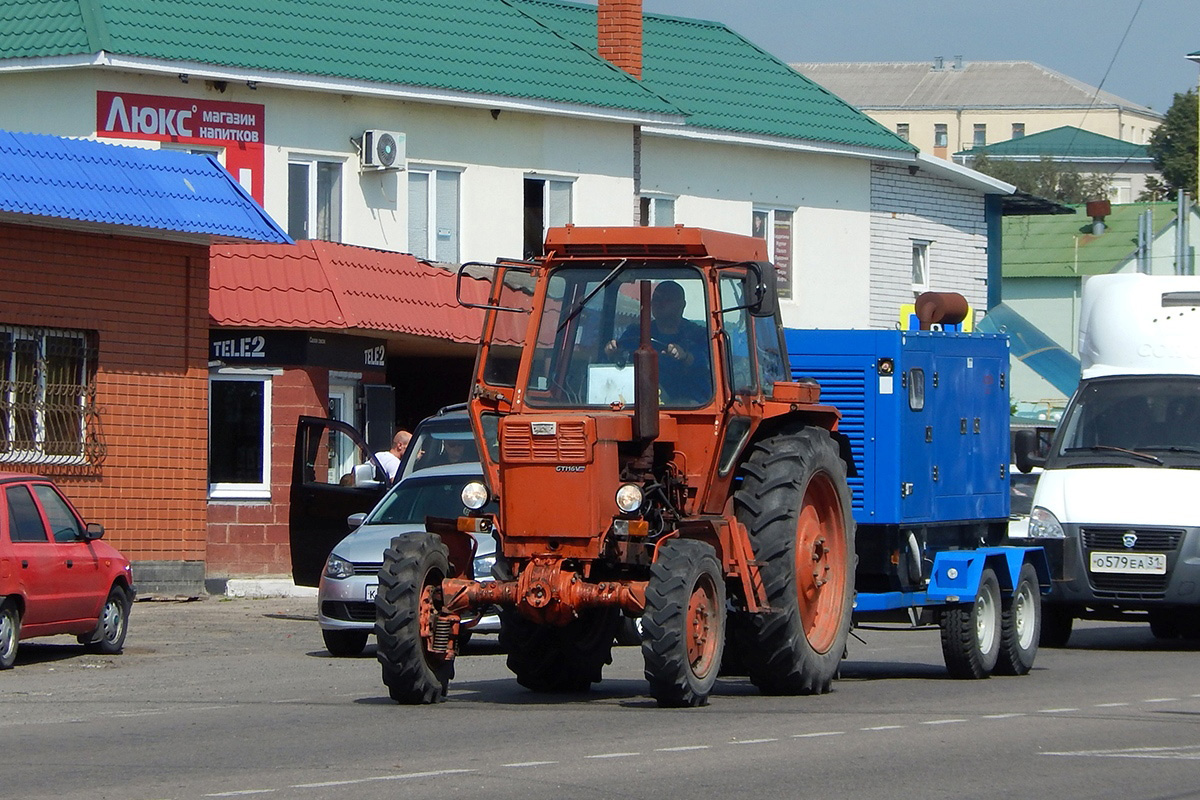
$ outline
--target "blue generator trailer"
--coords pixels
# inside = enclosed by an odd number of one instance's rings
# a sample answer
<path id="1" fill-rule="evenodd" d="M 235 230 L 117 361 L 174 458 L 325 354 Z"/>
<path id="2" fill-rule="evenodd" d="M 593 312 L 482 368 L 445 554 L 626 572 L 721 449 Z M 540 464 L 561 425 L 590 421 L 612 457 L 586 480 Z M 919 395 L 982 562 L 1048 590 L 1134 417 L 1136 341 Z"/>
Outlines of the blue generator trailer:
<path id="1" fill-rule="evenodd" d="M 785 332 L 792 378 L 818 382 L 822 400 L 842 412 L 838 431 L 849 468 L 857 551 L 855 623 L 938 624 L 946 666 L 954 677 L 981 678 L 993 674 L 1026 674 L 1031 668 L 1037 651 L 1041 622 L 1041 597 L 1050 587 L 1050 572 L 1042 548 L 1005 546 L 1010 503 L 1009 350 L 1005 335 L 933 331 L 792 329 Z"/>

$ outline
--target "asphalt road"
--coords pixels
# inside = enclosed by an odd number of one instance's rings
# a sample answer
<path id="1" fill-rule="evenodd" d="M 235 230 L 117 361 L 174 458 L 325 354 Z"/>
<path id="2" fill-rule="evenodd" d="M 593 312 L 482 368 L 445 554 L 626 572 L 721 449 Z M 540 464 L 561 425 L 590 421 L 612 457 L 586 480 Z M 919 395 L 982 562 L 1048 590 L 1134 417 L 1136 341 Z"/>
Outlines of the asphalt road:
<path id="1" fill-rule="evenodd" d="M 647 697 L 638 648 L 619 648 L 603 682 L 589 695 L 539 697 L 516 686 L 494 645 L 484 641 L 462 657 L 446 704 L 403 708 L 388 700 L 372 650 L 356 659 L 333 659 L 323 649 L 310 600 L 208 600 L 190 603 L 136 603 L 125 654 L 115 657 L 87 656 L 68 638 L 23 642 L 16 668 L 0 675 L 0 796 L 7 798 L 113 798 L 151 800 L 221 797 L 335 798 L 729 798 L 771 795 L 782 798 L 1200 798 L 1200 681 L 1196 677 L 1197 646 L 1156 642 L 1143 624 L 1078 623 L 1071 649 L 1042 651 L 1031 675 L 963 683 L 945 676 L 936 631 L 859 631 L 834 692 L 820 697 L 762 697 L 743 679 L 722 680 L 708 708 L 662 711 Z"/>

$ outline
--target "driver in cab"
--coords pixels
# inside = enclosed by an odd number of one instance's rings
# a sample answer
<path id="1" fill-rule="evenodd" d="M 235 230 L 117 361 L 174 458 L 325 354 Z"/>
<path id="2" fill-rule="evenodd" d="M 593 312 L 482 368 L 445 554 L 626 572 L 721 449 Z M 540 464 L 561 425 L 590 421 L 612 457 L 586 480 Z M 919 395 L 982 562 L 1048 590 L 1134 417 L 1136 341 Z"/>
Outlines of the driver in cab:
<path id="1" fill-rule="evenodd" d="M 683 287 L 676 281 L 664 280 L 655 287 L 651 301 L 651 345 L 660 353 L 659 370 L 660 387 L 665 401 L 674 404 L 701 404 L 711 397 L 712 388 L 708 370 L 708 344 L 706 330 L 700 325 L 683 317 L 686 301 Z M 625 360 L 639 346 L 640 326 L 635 323 L 627 328 L 618 339 L 610 340 L 604 349 L 608 356 Z"/>

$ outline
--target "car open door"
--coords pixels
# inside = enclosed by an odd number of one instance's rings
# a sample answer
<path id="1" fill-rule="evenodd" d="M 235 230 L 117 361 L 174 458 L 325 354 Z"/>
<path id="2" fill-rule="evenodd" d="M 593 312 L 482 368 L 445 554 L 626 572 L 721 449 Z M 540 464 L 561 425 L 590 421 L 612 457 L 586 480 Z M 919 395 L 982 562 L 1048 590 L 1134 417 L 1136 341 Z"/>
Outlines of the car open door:
<path id="1" fill-rule="evenodd" d="M 348 515 L 371 510 L 388 488 L 387 474 L 367 446 L 361 434 L 351 426 L 338 420 L 301 416 L 297 425 L 290 496 L 289 529 L 293 578 L 297 585 L 317 587 L 325 561 L 335 545 L 349 532 Z"/>

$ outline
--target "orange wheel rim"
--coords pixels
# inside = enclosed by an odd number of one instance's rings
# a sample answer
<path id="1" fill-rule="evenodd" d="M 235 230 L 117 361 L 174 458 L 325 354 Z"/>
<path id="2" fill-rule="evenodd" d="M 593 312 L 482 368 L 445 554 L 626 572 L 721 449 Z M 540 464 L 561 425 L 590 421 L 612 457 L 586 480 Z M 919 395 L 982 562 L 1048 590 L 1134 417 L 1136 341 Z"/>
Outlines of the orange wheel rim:
<path id="1" fill-rule="evenodd" d="M 690 595 L 685 623 L 686 627 L 685 636 L 689 667 L 695 676 L 702 678 L 711 670 L 717 649 L 719 630 L 719 614 L 721 610 L 717 608 L 717 594 L 716 589 L 709 575 L 703 574 Z"/>
<path id="2" fill-rule="evenodd" d="M 845 524 L 840 496 L 829 476 L 823 472 L 812 476 L 806 489 L 797 523 L 795 559 L 797 598 L 801 623 L 810 646 L 819 653 L 825 653 L 833 646 L 842 625 L 845 599 L 847 557 L 844 532 Z"/>

